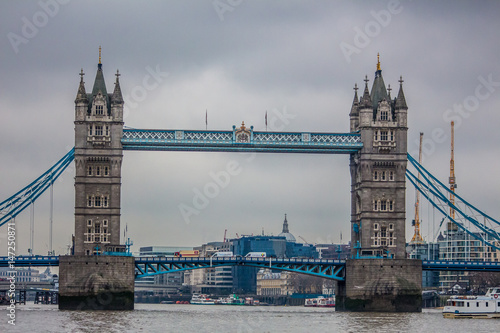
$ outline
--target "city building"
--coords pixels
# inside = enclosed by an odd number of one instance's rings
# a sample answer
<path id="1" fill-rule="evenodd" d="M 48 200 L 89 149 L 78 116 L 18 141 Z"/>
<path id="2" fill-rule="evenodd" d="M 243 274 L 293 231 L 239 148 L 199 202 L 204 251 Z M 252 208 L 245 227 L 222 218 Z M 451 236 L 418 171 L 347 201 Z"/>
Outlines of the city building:
<path id="1" fill-rule="evenodd" d="M 446 260 L 479 261 L 493 261 L 498 262 L 500 259 L 500 251 L 486 245 L 481 241 L 469 234 L 461 230 L 452 229 L 446 231 L 444 236 L 440 234 L 439 243 L 439 260 Z M 463 285 L 468 286 L 470 282 L 469 277 L 469 272 L 451 271 L 439 273 L 439 286 L 442 291 L 448 292 L 456 285 Z M 473 233 L 478 237 L 495 243 L 498 246 L 500 246 L 500 242 L 493 239 L 493 237 L 485 233 Z"/>
<path id="2" fill-rule="evenodd" d="M 290 233 L 286 214 L 283 224 L 282 231 L 278 236 L 257 235 L 259 236 L 244 236 L 240 238 L 231 239 L 233 253 L 236 255 L 246 256 L 249 252 L 266 253 L 266 257 L 275 258 L 318 258 L 318 253 L 313 245 L 307 244 L 295 243 L 295 237 Z M 256 293 L 256 281 L 258 268 L 248 267 L 232 267 L 233 273 L 233 292 L 246 293 Z"/>
<path id="3" fill-rule="evenodd" d="M 268 269 L 262 269 L 258 271 L 256 278 L 256 291 L 257 295 L 273 296 L 292 295 L 293 293 L 293 288 L 291 284 L 291 278 L 290 280 L 291 273 L 286 271 L 277 272 L 273 272 Z"/>
<path id="4" fill-rule="evenodd" d="M 40 282 L 40 274 L 38 270 L 35 270 L 31 268 L 16 268 L 15 270 L 14 268 L 16 278 L 16 282 Z M 0 278 L 3 279 L 9 279 L 13 274 L 11 273 L 13 270 L 7 267 L 0 267 Z"/>
<path id="5" fill-rule="evenodd" d="M 184 272 L 175 272 L 171 273 L 161 274 L 146 277 L 136 280 L 135 283 L 136 290 L 143 290 L 153 291 L 159 293 L 177 293 L 184 283 Z M 185 251 L 192 251 L 194 247 L 155 246 L 148 246 L 139 248 L 139 256 L 149 256 L 174 257 L 176 252 Z"/>
<path id="6" fill-rule="evenodd" d="M 439 243 L 410 243 L 407 247 L 407 251 L 410 259 L 429 260 L 439 260 Z M 424 289 L 437 288 L 439 287 L 439 271 L 422 271 L 422 286 Z"/>
<path id="7" fill-rule="evenodd" d="M 217 267 L 201 269 L 189 270 L 184 273 L 184 284 L 190 287 L 191 291 L 195 293 L 226 295 L 232 292 L 233 279 L 232 272 L 232 267 L 228 266 L 224 266 L 222 267 Z M 201 257 L 212 257 L 218 252 L 224 252 L 231 251 L 232 243 L 228 241 L 226 242 L 210 242 L 194 248 L 194 250 L 198 250 Z"/>
<path id="8" fill-rule="evenodd" d="M 332 259 L 343 260 L 351 258 L 351 249 L 350 242 L 347 244 L 317 244 L 315 245 L 318 255 L 320 259 Z"/>

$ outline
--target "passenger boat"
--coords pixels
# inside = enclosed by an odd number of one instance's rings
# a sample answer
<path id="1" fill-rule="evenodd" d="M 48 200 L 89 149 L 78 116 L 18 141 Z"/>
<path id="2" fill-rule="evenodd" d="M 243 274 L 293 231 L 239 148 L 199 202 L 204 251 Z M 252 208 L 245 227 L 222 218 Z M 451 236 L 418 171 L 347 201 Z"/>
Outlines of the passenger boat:
<path id="1" fill-rule="evenodd" d="M 489 288 L 485 296 L 451 296 L 443 310 L 443 318 L 500 318 L 500 287 L 493 288 Z"/>
<path id="2" fill-rule="evenodd" d="M 317 298 L 309 298 L 305 299 L 305 303 L 304 306 L 307 307 L 335 307 L 335 296 L 331 297 L 318 296 Z"/>
<path id="3" fill-rule="evenodd" d="M 206 295 L 202 294 L 193 294 L 192 298 L 190 302 L 191 304 L 206 305 L 214 305 L 215 303 L 215 301 L 211 299 Z"/>
<path id="4" fill-rule="evenodd" d="M 323 297 L 319 296 L 318 299 L 317 306 L 320 307 L 335 307 L 335 297 Z"/>

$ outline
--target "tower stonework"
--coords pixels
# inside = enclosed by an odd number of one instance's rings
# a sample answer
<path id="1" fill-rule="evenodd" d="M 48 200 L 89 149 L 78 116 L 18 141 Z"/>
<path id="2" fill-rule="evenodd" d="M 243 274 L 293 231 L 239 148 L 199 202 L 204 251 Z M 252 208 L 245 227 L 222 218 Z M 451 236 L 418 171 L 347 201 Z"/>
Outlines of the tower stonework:
<path id="1" fill-rule="evenodd" d="M 388 93 L 383 80 L 379 62 L 370 94 L 368 90 L 368 81 L 366 77 L 364 91 L 359 101 L 356 90 L 350 116 L 350 131 L 360 133 L 363 144 L 362 150 L 350 156 L 351 186 L 351 249 L 353 257 L 387 257 L 397 259 L 406 259 L 405 238 L 405 210 L 406 206 L 405 193 L 405 176 L 407 160 L 407 107 L 403 91 L 401 79 L 397 98 L 391 101 L 390 88 Z"/>
<path id="2" fill-rule="evenodd" d="M 134 258 L 115 252 L 125 252 L 125 246 L 120 244 L 120 211 L 122 150 L 121 139 L 123 135 L 123 101 L 117 72 L 113 94 L 108 94 L 105 83 L 100 56 L 92 93 L 86 93 L 82 69 L 80 83 L 75 101 L 75 229 L 73 255 L 61 256 L 59 266 L 60 283 L 59 290 L 59 310 L 134 310 L 134 289 L 135 269 Z"/>
<path id="3" fill-rule="evenodd" d="M 422 264 L 420 260 L 406 259 L 405 204 L 405 177 L 407 162 L 407 113 L 408 109 L 402 87 L 403 79 L 399 80 L 400 85 L 397 97 L 393 100 L 390 95 L 390 87 L 386 89 L 382 76 L 382 72 L 378 61 L 371 92 L 369 92 L 367 78 L 362 96 L 358 99 L 357 86 L 350 114 L 350 132 L 360 132 L 363 148 L 358 152 L 350 155 L 351 189 L 351 249 L 352 259 L 346 260 L 346 280 L 338 283 L 336 311 L 417 312 L 421 311 Z"/>
<path id="4" fill-rule="evenodd" d="M 91 94 L 86 94 L 82 69 L 81 80 L 75 102 L 75 165 L 76 169 L 75 184 L 75 230 L 74 255 L 97 255 L 107 251 L 114 252 L 122 252 L 125 247 L 120 245 L 120 214 L 122 149 L 121 140 L 123 133 L 123 101 L 117 72 L 114 90 L 111 95 L 107 92 L 100 60 Z"/>

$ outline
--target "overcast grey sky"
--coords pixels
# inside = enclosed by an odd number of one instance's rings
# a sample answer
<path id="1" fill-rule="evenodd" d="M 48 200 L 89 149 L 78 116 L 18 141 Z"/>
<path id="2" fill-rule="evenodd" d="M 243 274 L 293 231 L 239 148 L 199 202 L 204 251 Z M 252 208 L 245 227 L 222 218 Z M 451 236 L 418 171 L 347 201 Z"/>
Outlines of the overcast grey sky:
<path id="1" fill-rule="evenodd" d="M 500 218 L 498 166 L 500 162 L 500 45 L 498 41 L 500 3 L 496 1 L 251 1 L 247 0 L 171 1 L 81 1 L 43 0 L 39 1 L 4 1 L 0 2 L 1 52 L 0 105 L 1 109 L 0 154 L 0 202 L 42 174 L 74 145 L 74 104 L 81 67 L 85 72 L 86 91 L 91 90 L 98 63 L 98 47 L 102 45 L 102 63 L 108 90 L 112 92 L 116 69 L 121 70 L 121 86 L 126 102 L 125 125 L 133 128 L 205 129 L 205 112 L 208 110 L 208 129 L 229 130 L 243 121 L 257 130 L 265 130 L 264 118 L 266 110 L 278 130 L 289 131 L 348 132 L 354 83 L 362 87 L 365 74 L 372 81 L 379 52 L 385 83 L 392 86 L 396 95 L 401 74 L 409 110 L 409 150 L 416 156 L 420 130 L 426 140 L 424 165 L 446 183 L 449 174 L 450 140 L 450 120 L 455 120 L 455 158 L 458 193 L 494 217 Z M 350 181 L 347 155 L 296 155 L 148 152 L 124 152 L 122 175 L 122 229 L 128 223 L 128 233 L 137 247 L 151 245 L 195 246 L 208 241 L 221 241 L 226 228 L 229 236 L 255 233 L 278 234 L 286 212 L 292 233 L 312 243 L 331 243 L 349 239 Z M 74 170 L 69 168 L 55 187 L 54 250 L 64 254 L 74 231 Z M 186 223 L 178 207 L 183 204 L 192 206 L 194 194 L 212 180 L 209 174 L 225 170 L 231 161 L 237 161 L 242 171 L 230 179 L 230 184 Z M 35 204 L 36 242 L 35 251 L 44 254 L 48 249 L 48 193 Z M 28 252 L 29 211 L 18 216 L 18 255 Z M 413 217 L 414 189 L 407 188 L 407 239 L 414 233 L 409 223 Z M 423 202 L 423 234 L 428 240 L 430 214 Z M 6 252 L 5 239 L 1 239 L 1 253 Z"/>

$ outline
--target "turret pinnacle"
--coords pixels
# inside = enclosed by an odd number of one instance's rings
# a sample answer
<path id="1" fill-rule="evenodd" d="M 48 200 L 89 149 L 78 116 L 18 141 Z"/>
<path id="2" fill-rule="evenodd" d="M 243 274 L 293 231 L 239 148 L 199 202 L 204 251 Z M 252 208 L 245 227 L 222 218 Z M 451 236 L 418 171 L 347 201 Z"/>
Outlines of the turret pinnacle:
<path id="1" fill-rule="evenodd" d="M 366 75 L 365 78 L 365 87 L 363 95 L 361 99 L 360 100 L 360 106 L 364 108 L 371 108 L 372 106 L 372 102 L 368 88 L 368 83 L 369 81 Z"/>
<path id="2" fill-rule="evenodd" d="M 397 98 L 396 99 L 395 108 L 398 109 L 408 109 L 405 98 L 402 85 L 403 82 L 402 77 L 401 75 L 399 82 L 400 82 L 400 87 Z"/>
<path id="3" fill-rule="evenodd" d="M 358 85 L 356 83 L 354 88 L 353 88 L 355 91 L 355 93 L 352 105 L 350 114 L 351 116 L 360 114 L 359 113 L 358 110 L 359 101 L 358 98 L 357 90 L 360 89 L 356 86 Z"/>
<path id="4" fill-rule="evenodd" d="M 81 73 L 79 75 L 81 76 L 81 80 L 79 86 L 77 94 L 75 101 L 75 103 L 82 102 L 87 103 L 88 101 L 88 100 L 83 79 L 84 74 L 83 69 L 81 69 Z"/>
<path id="5" fill-rule="evenodd" d="M 118 69 L 116 74 L 116 80 L 113 94 L 111 97 L 111 102 L 117 104 L 124 103 L 122 95 L 119 81 L 119 77 L 120 75 Z"/>

